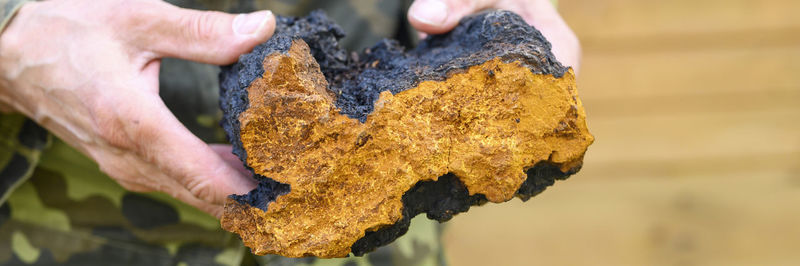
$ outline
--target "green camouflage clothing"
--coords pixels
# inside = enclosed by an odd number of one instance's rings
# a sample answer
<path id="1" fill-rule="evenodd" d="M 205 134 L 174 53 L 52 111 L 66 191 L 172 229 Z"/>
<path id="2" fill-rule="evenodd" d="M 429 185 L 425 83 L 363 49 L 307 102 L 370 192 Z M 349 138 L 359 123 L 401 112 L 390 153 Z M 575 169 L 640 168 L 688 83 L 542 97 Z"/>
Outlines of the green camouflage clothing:
<path id="1" fill-rule="evenodd" d="M 162 193 L 136 193 L 127 191 L 101 172 L 95 163 L 21 114 L 0 114 L 0 265 L 224 265 L 444 265 L 440 241 L 440 225 L 421 216 L 413 220 L 410 232 L 397 241 L 363 257 L 336 259 L 293 259 L 276 256 L 252 256 L 236 235 L 221 230 L 217 219 Z M 373 44 L 383 37 L 392 37 L 407 41 L 415 38 L 404 19 L 408 2 L 390 0 L 311 1 L 307 0 L 265 0 L 247 1 L 225 0 L 176 0 L 168 2 L 187 8 L 216 10 L 238 13 L 269 8 L 280 15 L 303 15 L 312 9 L 322 8 L 350 34 L 342 43 L 350 49 L 360 49 Z M 200 138 L 208 142 L 224 142 L 224 135 L 219 127 L 221 115 L 218 105 L 218 67 L 174 59 L 164 59 L 160 75 L 160 94 L 174 114 Z M 25 0 L 0 0 L 4 25 Z"/>
<path id="2" fill-rule="evenodd" d="M 7 23 L 11 20 L 13 16 L 16 12 L 27 0 L 2 0 L 0 3 L 0 18 L 2 18 L 2 22 L 0 22 L 0 30 L 4 29 Z"/>

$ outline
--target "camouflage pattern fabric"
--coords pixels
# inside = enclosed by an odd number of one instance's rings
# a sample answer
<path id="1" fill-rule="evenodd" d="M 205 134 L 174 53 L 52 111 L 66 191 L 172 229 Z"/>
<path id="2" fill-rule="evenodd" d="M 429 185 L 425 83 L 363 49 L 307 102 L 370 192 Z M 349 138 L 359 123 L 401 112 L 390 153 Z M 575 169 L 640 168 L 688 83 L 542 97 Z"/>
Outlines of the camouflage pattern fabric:
<path id="1" fill-rule="evenodd" d="M 6 200 L 10 193 L 15 188 L 24 182 L 30 175 L 34 166 L 37 164 L 41 151 L 44 147 L 49 134 L 43 129 L 34 123 L 22 116 L 17 114 L 0 114 L 0 206 Z M 0 22 L 0 33 L 4 29 L 7 24 L 13 17 L 16 12 L 27 0 L 0 0 L 0 15 L 2 19 Z"/>
<path id="2" fill-rule="evenodd" d="M 162 193 L 136 193 L 127 191 L 100 171 L 95 163 L 22 115 L 0 113 L 0 225 L 0 265 L 312 265 L 444 265 L 440 241 L 441 225 L 422 216 L 412 220 L 411 231 L 397 241 L 363 257 L 352 257 L 340 259 L 320 259 L 312 258 L 294 259 L 277 256 L 253 256 L 236 235 L 221 230 L 217 219 Z M 302 15 L 313 9 L 322 8 L 350 34 L 342 43 L 350 49 L 360 49 L 374 44 L 383 37 L 393 37 L 409 42 L 415 38 L 404 19 L 409 1 L 377 0 L 324 1 L 290 0 L 236 1 L 232 0 L 176 0 L 171 2 L 182 7 L 237 12 L 247 12 L 259 9 L 271 9 L 277 14 Z M 206 142 L 225 142 L 219 123 L 221 115 L 218 105 L 218 67 L 174 59 L 164 59 L 160 75 L 161 97 L 184 125 Z M 23 1 L 0 0 L 6 22 Z"/>
<path id="3" fill-rule="evenodd" d="M 48 146 L 50 135 L 47 131 L 30 120 L 19 114 L 2 114 L 0 117 L 0 166 L 2 166 L 0 173 L 0 204 L 6 201 L 12 191 L 23 183 L 32 173 L 34 168 L 38 163 L 43 149 Z"/>
<path id="4" fill-rule="evenodd" d="M 55 140 L 44 152 L 29 181 L 17 188 L 0 209 L 0 244 L 0 260 L 2 265 L 104 265 L 113 264 L 136 265 L 244 265 L 248 264 L 271 265 L 439 265 L 441 258 L 438 242 L 439 226 L 423 217 L 416 219 L 409 234 L 393 244 L 363 257 L 327 260 L 317 259 L 292 259 L 275 256 L 253 257 L 236 236 L 221 230 L 216 219 L 196 209 L 177 201 L 162 193 L 135 193 L 126 191 L 99 171 L 96 164 L 59 140 Z"/>
<path id="5" fill-rule="evenodd" d="M 0 0 L 0 18 L 2 18 L 2 22 L 0 22 L 0 30 L 4 29 L 6 24 L 11 20 L 16 12 L 27 0 Z"/>

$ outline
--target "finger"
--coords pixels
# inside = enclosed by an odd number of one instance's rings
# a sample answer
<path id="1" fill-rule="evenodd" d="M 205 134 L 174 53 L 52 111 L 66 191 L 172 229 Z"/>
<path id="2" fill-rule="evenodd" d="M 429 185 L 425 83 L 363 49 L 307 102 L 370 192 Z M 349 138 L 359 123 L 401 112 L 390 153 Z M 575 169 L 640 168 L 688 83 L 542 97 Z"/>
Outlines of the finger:
<path id="1" fill-rule="evenodd" d="M 144 84 L 146 84 L 145 91 L 154 94 L 158 94 L 159 82 L 159 76 L 161 61 L 161 59 L 154 59 L 144 64 L 140 73 L 140 75 L 143 80 Z"/>
<path id="2" fill-rule="evenodd" d="M 274 32 L 275 24 L 274 15 L 269 11 L 261 11 L 245 14 L 230 14 L 213 11 L 200 11 L 180 8 L 158 1 L 142 3 L 145 9 L 137 12 L 129 19 L 123 20 L 129 24 L 135 24 L 134 36 L 129 37 L 140 50 L 152 52 L 156 57 L 173 57 L 200 62 L 221 65 L 235 62 L 239 55 L 248 52 L 257 45 L 269 39 Z"/>
<path id="3" fill-rule="evenodd" d="M 497 3 L 496 7 L 500 9 L 511 10 L 516 12 L 529 24 L 537 28 L 552 45 L 552 52 L 563 65 L 572 67 L 576 75 L 579 71 L 581 52 L 581 48 L 577 37 L 560 15 L 555 7 L 550 0 L 532 0 L 530 1 L 502 1 Z"/>
<path id="4" fill-rule="evenodd" d="M 118 117 L 118 128 L 122 128 L 121 132 L 112 132 L 105 134 L 113 145 L 134 150 L 144 161 L 156 166 L 163 173 L 186 189 L 195 197 L 206 202 L 220 205 L 224 203 L 226 197 L 231 194 L 243 194 L 249 191 L 254 187 L 253 180 L 234 168 L 214 151 L 211 147 L 196 137 L 177 120 L 159 98 L 157 94 L 139 93 L 129 93 L 115 105 L 113 116 Z M 164 191 L 173 195 L 175 191 Z"/>
<path id="5" fill-rule="evenodd" d="M 438 34 L 447 32 L 451 30 L 458 24 L 459 20 L 465 16 L 490 7 L 498 1 L 494 0 L 416 0 L 411 5 L 408 12 L 408 19 L 411 25 L 418 30 L 430 34 Z"/>
<path id="6" fill-rule="evenodd" d="M 147 192 L 151 192 L 155 189 L 144 184 L 143 184 L 122 179 L 115 179 L 121 186 L 130 191 L 143 193 Z M 105 171 L 107 170 L 103 169 L 105 173 Z"/>
<path id="7" fill-rule="evenodd" d="M 232 153 L 232 145 L 216 144 L 210 144 L 210 147 L 225 161 L 232 167 L 237 170 L 245 176 L 250 176 L 253 174 L 245 168 L 243 163 L 237 156 Z M 253 189 L 256 185 L 255 181 L 253 183 Z"/>
<path id="8" fill-rule="evenodd" d="M 187 189 L 175 180 L 165 174 L 156 166 L 146 161 L 142 157 L 129 153 L 121 152 L 112 147 L 108 147 L 102 148 L 98 146 L 91 146 L 89 155 L 96 159 L 102 171 L 110 175 L 122 186 L 128 190 L 136 192 L 142 192 L 161 191 L 181 201 L 197 208 L 212 215 L 219 217 L 222 210 L 222 205 L 218 204 L 213 204 L 198 198 Z"/>

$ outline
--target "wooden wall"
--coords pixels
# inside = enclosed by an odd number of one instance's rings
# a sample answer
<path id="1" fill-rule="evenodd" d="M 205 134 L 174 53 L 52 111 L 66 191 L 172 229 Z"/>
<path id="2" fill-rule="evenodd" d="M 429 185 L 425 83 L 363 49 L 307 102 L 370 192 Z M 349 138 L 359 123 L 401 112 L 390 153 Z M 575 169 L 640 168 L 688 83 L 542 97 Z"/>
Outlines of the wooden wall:
<path id="1" fill-rule="evenodd" d="M 525 204 L 517 200 L 500 205 L 487 205 L 458 216 L 449 223 L 445 233 L 448 260 L 457 265 L 800 265 L 800 0 L 671 0 L 562 0 L 559 6 L 565 18 L 581 39 L 584 50 L 583 65 L 578 85 L 588 116 L 589 127 L 597 140 L 587 153 L 583 171 L 566 181 L 562 181 Z"/>

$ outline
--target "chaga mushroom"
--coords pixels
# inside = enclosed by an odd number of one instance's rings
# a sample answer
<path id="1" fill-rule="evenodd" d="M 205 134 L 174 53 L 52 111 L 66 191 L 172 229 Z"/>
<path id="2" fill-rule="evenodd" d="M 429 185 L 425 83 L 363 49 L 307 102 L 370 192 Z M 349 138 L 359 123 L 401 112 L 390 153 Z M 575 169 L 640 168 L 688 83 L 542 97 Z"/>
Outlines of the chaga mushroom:
<path id="1" fill-rule="evenodd" d="M 525 200 L 580 169 L 584 153 L 593 140 L 586 127 L 584 110 L 577 94 L 573 72 L 559 63 L 550 51 L 550 45 L 538 31 L 524 22 L 518 15 L 504 11 L 492 11 L 467 17 L 450 33 L 428 36 L 414 50 L 406 51 L 395 41 L 385 40 L 359 54 L 349 53 L 338 46 L 337 41 L 344 36 L 343 31 L 320 11 L 303 18 L 279 17 L 276 32 L 270 40 L 239 58 L 239 62 L 223 68 L 221 75 L 221 107 L 224 113 L 223 125 L 236 154 L 254 174 L 259 186 L 245 195 L 232 195 L 226 204 L 221 223 L 224 229 L 238 234 L 255 254 L 277 254 L 290 257 L 343 257 L 350 253 L 361 255 L 391 242 L 405 233 L 412 217 L 425 212 L 430 220 L 447 221 L 454 215 L 486 202 L 505 202 L 516 196 Z"/>

